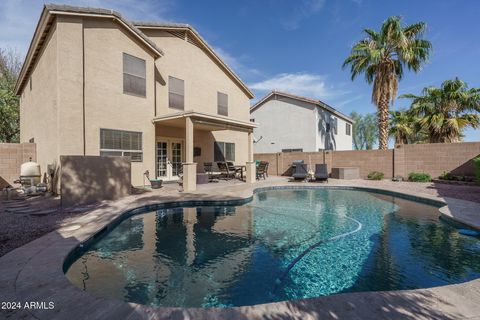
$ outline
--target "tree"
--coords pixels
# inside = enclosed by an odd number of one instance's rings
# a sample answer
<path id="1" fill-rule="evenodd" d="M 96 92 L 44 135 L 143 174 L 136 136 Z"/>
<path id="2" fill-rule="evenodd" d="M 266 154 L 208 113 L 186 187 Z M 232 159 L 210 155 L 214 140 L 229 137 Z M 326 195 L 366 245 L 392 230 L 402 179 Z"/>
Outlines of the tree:
<path id="1" fill-rule="evenodd" d="M 14 91 L 15 86 L 21 67 L 21 62 L 20 57 L 14 50 L 5 50 L 0 48 L 0 142 L 18 142 L 20 129 L 19 122 L 19 100 Z"/>
<path id="2" fill-rule="evenodd" d="M 463 134 L 463 130 L 467 127 L 479 128 L 480 118 L 478 114 L 480 110 L 480 88 L 469 88 L 467 84 L 456 77 L 454 80 L 447 80 L 443 82 L 440 88 L 434 87 L 428 87 L 424 88 L 420 96 L 409 94 L 402 95 L 400 98 L 408 98 L 413 100 L 410 108 L 409 113 L 415 116 L 419 117 L 418 123 L 427 134 L 429 143 L 437 143 L 456 142 L 461 141 Z"/>
<path id="3" fill-rule="evenodd" d="M 372 101 L 377 107 L 379 138 L 379 149 L 388 149 L 388 123 L 390 103 L 394 102 L 398 89 L 398 82 L 402 79 L 404 67 L 415 72 L 419 72 L 423 63 L 427 62 L 431 48 L 431 42 L 420 38 L 426 27 L 426 23 L 420 22 L 402 28 L 401 18 L 395 16 L 387 19 L 383 24 L 379 32 L 369 29 L 365 29 L 366 38 L 356 43 L 343 63 L 343 67 L 350 66 L 352 82 L 359 74 L 364 74 L 367 83 L 373 84 Z"/>
<path id="4" fill-rule="evenodd" d="M 408 144 L 413 139 L 411 139 L 414 133 L 414 119 L 405 111 L 391 111 L 390 114 L 391 115 L 390 122 L 390 127 L 389 132 L 390 136 L 394 138 L 396 144 Z"/>
<path id="5" fill-rule="evenodd" d="M 355 150 L 359 150 L 372 149 L 375 142 L 378 138 L 378 131 L 376 115 L 372 114 L 361 115 L 353 111 L 349 116 L 355 121 L 353 125 L 353 146 Z"/>

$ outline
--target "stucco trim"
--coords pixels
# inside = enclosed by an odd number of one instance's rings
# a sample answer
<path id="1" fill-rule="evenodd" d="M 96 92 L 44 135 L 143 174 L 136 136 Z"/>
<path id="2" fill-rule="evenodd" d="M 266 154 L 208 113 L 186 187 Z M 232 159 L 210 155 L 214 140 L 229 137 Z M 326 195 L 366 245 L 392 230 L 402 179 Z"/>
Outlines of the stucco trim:
<path id="1" fill-rule="evenodd" d="M 43 41 L 50 30 L 54 16 L 62 15 L 81 16 L 97 18 L 107 18 L 117 22 L 143 44 L 153 54 L 154 58 L 158 58 L 164 55 L 163 51 L 141 31 L 132 24 L 123 18 L 120 13 L 110 10 L 94 8 L 86 8 L 63 5 L 47 4 L 44 7 L 32 39 L 23 65 L 19 77 L 15 86 L 15 93 L 19 95 L 24 86 L 39 53 L 44 43 Z"/>
<path id="2" fill-rule="evenodd" d="M 143 22 L 132 22 L 138 29 L 151 29 L 179 31 L 184 31 L 188 33 L 188 36 L 193 37 L 194 40 L 199 43 L 202 47 L 221 67 L 240 87 L 247 95 L 250 99 L 254 98 L 254 94 L 233 70 L 233 69 L 228 66 L 213 49 L 200 35 L 190 24 L 168 23 Z"/>
<path id="3" fill-rule="evenodd" d="M 315 100 L 310 98 L 299 96 L 284 92 L 274 90 L 270 92 L 256 103 L 250 108 L 250 114 L 256 110 L 263 105 L 268 101 L 275 96 L 281 96 L 289 98 L 295 100 L 309 103 L 319 107 L 343 119 L 349 123 L 353 124 L 354 120 L 346 115 L 338 111 L 332 107 L 325 103 L 319 100 Z"/>

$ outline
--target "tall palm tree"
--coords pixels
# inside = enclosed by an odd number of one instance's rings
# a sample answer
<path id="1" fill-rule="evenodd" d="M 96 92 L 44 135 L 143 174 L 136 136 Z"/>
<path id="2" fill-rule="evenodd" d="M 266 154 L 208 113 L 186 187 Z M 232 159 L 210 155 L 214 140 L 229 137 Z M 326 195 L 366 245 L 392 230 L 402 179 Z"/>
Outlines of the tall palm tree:
<path id="1" fill-rule="evenodd" d="M 377 107 L 378 111 L 379 143 L 379 149 L 387 149 L 388 143 L 388 129 L 389 107 L 395 100 L 398 89 L 398 83 L 403 76 L 403 70 L 405 66 L 410 70 L 416 72 L 420 71 L 421 67 L 428 59 L 431 48 L 431 43 L 421 37 L 426 28 L 426 24 L 422 21 L 402 28 L 401 17 L 394 16 L 387 19 L 383 24 L 379 32 L 369 29 L 365 29 L 366 38 L 357 42 L 344 62 L 343 67 L 350 65 L 352 81 L 362 72 L 368 84 L 373 84 L 372 101 Z"/>
<path id="2" fill-rule="evenodd" d="M 428 134 L 428 139 L 430 143 L 437 143 L 456 142 L 460 141 L 463 136 L 463 130 L 467 127 L 477 128 L 480 124 L 480 118 L 478 112 L 480 112 L 480 88 L 473 88 L 469 89 L 467 84 L 456 77 L 454 80 L 447 80 L 443 82 L 440 88 L 434 87 L 428 87 L 424 88 L 420 96 L 409 94 L 402 95 L 400 98 L 407 98 L 412 99 L 412 104 L 409 111 L 412 115 L 420 117 L 419 122 L 421 126 Z"/>

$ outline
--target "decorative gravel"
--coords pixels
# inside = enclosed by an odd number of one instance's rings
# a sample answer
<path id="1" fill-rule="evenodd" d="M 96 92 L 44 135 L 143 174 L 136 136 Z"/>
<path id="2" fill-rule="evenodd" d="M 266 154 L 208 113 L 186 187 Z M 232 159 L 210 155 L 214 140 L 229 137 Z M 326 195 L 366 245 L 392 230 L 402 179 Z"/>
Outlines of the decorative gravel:
<path id="1" fill-rule="evenodd" d="M 10 251 L 38 238 L 68 223 L 85 214 L 85 211 L 79 212 L 72 212 L 62 211 L 59 206 L 59 198 L 36 198 L 23 201 L 3 201 L 0 198 L 0 256 L 2 256 Z M 13 206 L 12 211 L 6 209 Z M 35 213 L 43 214 L 41 216 Z M 20 202 L 23 205 L 19 206 Z"/>

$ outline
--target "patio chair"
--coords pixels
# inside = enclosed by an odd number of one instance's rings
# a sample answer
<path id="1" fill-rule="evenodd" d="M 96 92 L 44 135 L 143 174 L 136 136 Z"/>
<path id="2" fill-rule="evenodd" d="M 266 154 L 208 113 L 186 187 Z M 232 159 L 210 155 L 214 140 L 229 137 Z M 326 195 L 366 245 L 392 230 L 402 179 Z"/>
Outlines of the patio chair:
<path id="1" fill-rule="evenodd" d="M 328 169 L 327 164 L 316 164 L 315 167 L 315 174 L 314 174 L 316 182 L 317 181 L 326 181 L 328 182 L 329 175 L 328 174 Z"/>
<path id="2" fill-rule="evenodd" d="M 235 168 L 235 166 L 233 162 L 227 162 L 227 166 L 230 173 L 234 173 L 234 177 L 238 176 L 236 175 L 239 174 L 240 174 L 242 170 L 241 168 Z"/>
<path id="3" fill-rule="evenodd" d="M 203 163 L 204 171 L 208 176 L 208 178 L 210 181 L 213 180 L 213 163 L 211 162 L 205 162 Z"/>
<path id="4" fill-rule="evenodd" d="M 262 176 L 264 180 L 266 180 L 267 174 L 268 162 L 261 161 L 256 169 L 256 179 L 259 180 Z"/>
<path id="5" fill-rule="evenodd" d="M 293 180 L 303 180 L 307 179 L 308 175 L 307 165 L 303 163 L 297 163 L 295 166 L 293 175 L 291 176 L 295 179 Z"/>
<path id="6" fill-rule="evenodd" d="M 217 162 L 217 165 L 221 175 L 222 176 L 227 180 L 234 178 L 235 178 L 235 174 L 234 172 L 230 172 L 226 163 L 224 162 Z"/>

